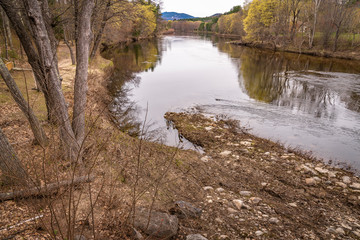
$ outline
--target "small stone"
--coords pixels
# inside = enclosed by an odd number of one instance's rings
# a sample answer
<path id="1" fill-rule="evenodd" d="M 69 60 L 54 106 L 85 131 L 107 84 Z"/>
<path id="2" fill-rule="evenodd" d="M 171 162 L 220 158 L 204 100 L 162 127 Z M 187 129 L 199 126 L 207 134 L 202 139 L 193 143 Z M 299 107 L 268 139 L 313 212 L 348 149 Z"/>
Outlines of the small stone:
<path id="1" fill-rule="evenodd" d="M 209 199 L 211 200 L 208 200 L 208 203 L 211 203 L 209 204 L 213 203 L 213 200 Z"/>
<path id="2" fill-rule="evenodd" d="M 297 207 L 297 203 L 289 203 L 289 206 L 296 207 Z"/>
<path id="3" fill-rule="evenodd" d="M 186 240 L 208 240 L 208 239 L 199 234 L 190 234 L 192 235 L 187 235 Z"/>
<path id="4" fill-rule="evenodd" d="M 270 152 L 265 152 L 264 155 L 270 155 Z"/>
<path id="5" fill-rule="evenodd" d="M 341 223 L 341 226 L 346 229 L 351 230 L 352 230 L 352 227 L 345 223 Z"/>
<path id="6" fill-rule="evenodd" d="M 251 196 L 251 192 L 249 191 L 240 191 L 240 195 L 245 196 Z"/>
<path id="7" fill-rule="evenodd" d="M 273 217 L 274 218 L 270 218 L 269 221 L 271 223 L 275 224 L 279 223 L 279 220 L 278 219 Z"/>
<path id="8" fill-rule="evenodd" d="M 144 238 L 141 233 L 134 228 L 133 231 L 133 237 L 137 240 L 143 240 Z"/>
<path id="9" fill-rule="evenodd" d="M 307 185 L 311 186 L 316 185 L 316 180 L 313 178 L 307 178 L 305 179 L 306 185 Z"/>
<path id="10" fill-rule="evenodd" d="M 312 178 L 317 182 L 317 183 L 322 181 L 321 180 L 320 178 L 315 176 L 315 177 Z"/>
<path id="11" fill-rule="evenodd" d="M 178 216 L 180 218 L 198 218 L 200 217 L 202 213 L 202 209 L 199 208 L 188 202 L 184 201 L 177 201 L 175 202 L 175 206 L 172 210 L 174 211 L 174 215 Z"/>
<path id="12" fill-rule="evenodd" d="M 215 191 L 220 193 L 226 191 L 224 189 L 220 187 L 221 188 L 217 188 Z"/>
<path id="13" fill-rule="evenodd" d="M 341 182 L 337 182 L 334 184 L 343 188 L 346 188 L 347 186 L 345 183 Z"/>
<path id="14" fill-rule="evenodd" d="M 328 177 L 331 178 L 335 178 L 336 177 L 336 173 L 331 171 L 328 172 Z"/>
<path id="15" fill-rule="evenodd" d="M 257 197 L 251 197 L 250 200 L 252 203 L 257 204 L 261 202 L 263 200 L 261 198 Z"/>
<path id="16" fill-rule="evenodd" d="M 221 152 L 220 155 L 223 156 L 227 156 L 231 154 L 231 151 L 226 150 L 226 151 Z"/>
<path id="17" fill-rule="evenodd" d="M 233 201 L 233 202 L 237 209 L 240 210 L 243 208 L 243 204 L 244 204 L 242 200 L 236 199 L 234 200 Z"/>
<path id="18" fill-rule="evenodd" d="M 344 235 L 345 234 L 345 230 L 344 232 L 343 228 L 339 228 L 341 227 L 338 228 L 334 231 L 338 234 Z"/>
<path id="19" fill-rule="evenodd" d="M 213 187 L 209 186 L 205 186 L 203 189 L 206 191 L 212 191 L 213 189 Z"/>
<path id="20" fill-rule="evenodd" d="M 314 169 L 320 173 L 325 174 L 329 172 L 329 170 L 318 167 L 317 167 Z"/>
<path id="21" fill-rule="evenodd" d="M 360 183 L 354 183 L 351 185 L 349 186 L 354 189 L 358 189 L 359 191 L 360 187 Z"/>
<path id="22" fill-rule="evenodd" d="M 200 159 L 200 160 L 206 163 L 207 162 L 209 162 L 210 158 L 209 156 L 205 156 Z"/>
<path id="23" fill-rule="evenodd" d="M 326 229 L 326 233 L 332 234 L 330 233 L 336 233 L 336 229 L 334 227 L 330 227 Z"/>
<path id="24" fill-rule="evenodd" d="M 239 212 L 238 211 L 234 209 L 229 207 L 228 209 L 227 207 L 228 212 L 232 214 Z"/>
<path id="25" fill-rule="evenodd" d="M 209 127 L 205 127 L 205 130 L 210 131 L 214 128 L 210 126 Z"/>
<path id="26" fill-rule="evenodd" d="M 264 187 L 268 185 L 268 183 L 264 182 L 263 182 L 260 184 Z"/>
<path id="27" fill-rule="evenodd" d="M 351 178 L 348 176 L 343 176 L 342 179 L 343 182 L 347 184 L 350 184 L 351 182 Z"/>
<path id="28" fill-rule="evenodd" d="M 257 231 L 255 232 L 256 236 L 262 236 L 264 233 L 261 231 Z"/>
<path id="29" fill-rule="evenodd" d="M 76 235 L 74 238 L 74 240 L 86 240 L 86 237 L 82 235 Z"/>
<path id="30" fill-rule="evenodd" d="M 215 221 L 219 223 L 223 223 L 223 222 L 220 218 L 216 218 Z"/>
<path id="31" fill-rule="evenodd" d="M 252 143 L 248 141 L 241 141 L 240 144 L 248 147 L 252 145 Z"/>
<path id="32" fill-rule="evenodd" d="M 306 173 L 310 172 L 315 175 L 317 175 L 317 172 L 311 168 L 305 165 L 301 165 L 301 167 L 304 171 Z"/>
<path id="33" fill-rule="evenodd" d="M 219 239 L 224 240 L 226 240 L 230 238 L 226 235 L 221 235 L 219 238 Z"/>
<path id="34" fill-rule="evenodd" d="M 349 195 L 349 200 L 352 201 L 356 201 L 358 198 L 356 196 L 352 195 L 350 197 Z"/>

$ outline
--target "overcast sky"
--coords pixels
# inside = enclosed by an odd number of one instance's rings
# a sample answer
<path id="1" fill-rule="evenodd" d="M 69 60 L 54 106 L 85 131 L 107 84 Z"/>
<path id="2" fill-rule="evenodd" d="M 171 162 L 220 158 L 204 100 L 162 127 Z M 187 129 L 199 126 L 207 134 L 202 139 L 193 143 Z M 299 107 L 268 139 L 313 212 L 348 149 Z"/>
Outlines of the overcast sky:
<path id="1" fill-rule="evenodd" d="M 203 17 L 210 16 L 216 13 L 223 13 L 228 11 L 234 6 L 238 5 L 242 5 L 244 0 L 162 0 L 163 4 L 162 12 L 171 12 L 186 13 L 191 15 L 195 17 Z"/>

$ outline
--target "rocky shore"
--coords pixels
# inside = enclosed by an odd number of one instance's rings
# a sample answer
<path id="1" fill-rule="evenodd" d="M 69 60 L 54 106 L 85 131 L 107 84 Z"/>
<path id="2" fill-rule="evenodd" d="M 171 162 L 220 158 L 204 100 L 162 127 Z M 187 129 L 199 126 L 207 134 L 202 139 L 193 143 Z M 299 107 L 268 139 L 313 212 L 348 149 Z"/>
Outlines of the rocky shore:
<path id="1" fill-rule="evenodd" d="M 197 114 L 177 113 L 166 113 L 165 118 L 173 123 L 183 137 L 203 148 L 205 152 L 200 158 L 195 173 L 204 193 L 204 197 L 195 206 L 202 209 L 202 215 L 196 220 L 180 220 L 180 232 L 196 226 L 203 238 L 187 238 L 191 239 L 360 239 L 360 180 L 350 172 L 332 167 L 305 155 L 291 151 L 273 142 L 253 136 L 239 128 L 233 120 L 214 120 Z"/>

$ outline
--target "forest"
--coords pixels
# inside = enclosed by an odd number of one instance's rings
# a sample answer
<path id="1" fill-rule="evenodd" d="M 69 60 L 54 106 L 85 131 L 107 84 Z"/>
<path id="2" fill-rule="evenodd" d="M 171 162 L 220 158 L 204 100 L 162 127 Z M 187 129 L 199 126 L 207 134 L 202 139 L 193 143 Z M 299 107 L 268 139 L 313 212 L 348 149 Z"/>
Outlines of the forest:
<path id="1" fill-rule="evenodd" d="M 327 49 L 332 51 L 353 49 L 359 47 L 360 43 L 360 2 L 355 0 L 345 0 L 341 1 L 333 0 L 283 0 L 279 1 L 271 0 L 256 0 L 248 1 L 243 7 L 236 6 L 228 12 L 221 15 L 202 19 L 194 19 L 191 21 L 174 21 L 171 26 L 177 31 L 181 32 L 198 31 L 237 36 L 241 37 L 244 42 L 264 42 L 273 44 L 275 46 L 291 46 L 298 49 L 305 48 Z"/>

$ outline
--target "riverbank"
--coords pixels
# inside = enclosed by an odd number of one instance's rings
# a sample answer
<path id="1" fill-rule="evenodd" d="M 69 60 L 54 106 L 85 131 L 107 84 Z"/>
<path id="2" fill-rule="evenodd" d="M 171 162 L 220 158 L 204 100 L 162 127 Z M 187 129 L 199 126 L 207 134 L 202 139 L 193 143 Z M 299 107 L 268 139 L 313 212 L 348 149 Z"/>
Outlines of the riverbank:
<path id="1" fill-rule="evenodd" d="M 202 227 L 210 232 L 227 235 L 229 239 L 241 239 L 245 238 L 268 239 L 360 239 L 360 180 L 351 173 L 340 169 L 329 166 L 312 158 L 284 148 L 278 144 L 252 135 L 238 127 L 236 122 L 229 120 L 213 120 L 198 114 L 174 113 L 167 113 L 165 118 L 173 123 L 181 135 L 190 141 L 202 147 L 205 153 L 201 158 L 201 162 L 196 163 L 198 181 L 201 182 L 206 196 L 201 200 L 200 205 L 204 212 L 202 219 Z"/>
<path id="2" fill-rule="evenodd" d="M 331 238 L 360 239 L 359 203 L 360 199 L 359 179 L 349 172 L 331 167 L 307 157 L 290 152 L 279 145 L 238 130 L 235 121 L 214 121 L 199 115 L 167 113 L 166 118 L 171 121 L 185 138 L 204 148 L 204 154 L 189 150 L 183 150 L 131 137 L 117 130 L 108 113 L 108 105 L 112 102 L 107 88 L 107 79 L 112 73 L 112 63 L 98 56 L 90 65 L 87 117 L 88 135 L 84 152 L 84 161 L 86 168 L 95 177 L 93 182 L 74 188 L 75 203 L 70 201 L 71 197 L 66 189 L 47 198 L 29 199 L 0 202 L 0 238 L 49 239 L 51 231 L 61 239 L 60 232 L 66 232 L 67 207 L 62 204 L 74 203 L 79 206 L 73 221 L 75 235 L 98 239 L 136 239 L 132 225 L 144 236 L 150 233 L 147 229 L 148 212 L 160 217 L 156 228 L 156 219 L 151 221 L 154 230 L 150 235 L 163 239 L 172 235 L 172 239 L 186 239 L 192 234 L 200 234 L 208 239 L 296 239 L 300 238 L 326 239 Z M 19 157 L 33 178 L 42 183 L 66 178 L 72 174 L 72 169 L 66 161 L 60 159 L 56 128 L 47 122 L 40 93 L 31 92 L 31 105 L 36 106 L 46 132 L 53 142 L 46 150 L 32 144 L 32 135 L 25 118 L 7 95 L 6 89 L 0 88 L 1 99 L 7 103 L 0 110 L 0 125 L 13 145 Z M 76 67 L 72 65 L 65 45 L 59 45 L 59 69 L 63 79 L 63 89 L 71 112 L 73 82 Z M 48 223 L 54 221 L 54 217 L 61 219 L 61 227 L 50 228 Z M 0 186 L 0 192 L 10 191 L 7 186 Z M 24 82 L 19 74 L 17 82 Z M 133 219 L 134 208 L 137 213 Z M 163 219 L 172 219 L 169 223 Z M 159 232 L 166 234 L 159 237 Z"/>
<path id="3" fill-rule="evenodd" d="M 286 52 L 299 54 L 303 54 L 313 56 L 323 57 L 328 58 L 336 58 L 348 60 L 354 60 L 359 61 L 360 57 L 359 50 L 355 50 L 351 51 L 350 50 L 344 51 L 339 51 L 335 52 L 327 50 L 321 49 L 307 49 L 291 47 L 290 46 L 284 47 L 280 46 L 276 46 L 275 47 L 273 43 L 262 42 L 264 43 L 258 42 L 248 42 L 240 40 L 236 41 L 232 41 L 229 43 L 236 45 L 251 47 L 255 48 L 264 49 L 281 52 Z"/>

